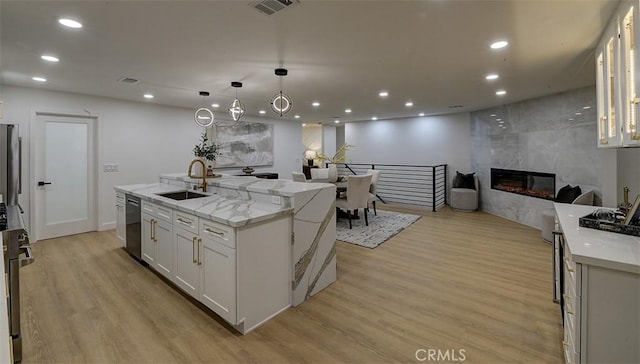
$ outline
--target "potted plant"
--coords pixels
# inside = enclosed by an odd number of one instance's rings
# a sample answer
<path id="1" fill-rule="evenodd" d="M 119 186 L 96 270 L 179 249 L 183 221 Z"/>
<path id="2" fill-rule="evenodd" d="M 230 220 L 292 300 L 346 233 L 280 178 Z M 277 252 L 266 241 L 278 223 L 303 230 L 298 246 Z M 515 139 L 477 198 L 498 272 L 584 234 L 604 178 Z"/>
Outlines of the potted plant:
<path id="1" fill-rule="evenodd" d="M 219 150 L 218 145 L 214 142 L 209 140 L 205 131 L 201 136 L 199 144 L 198 142 L 193 149 L 194 156 L 202 160 L 205 164 L 209 166 L 206 171 L 202 171 L 202 173 L 207 173 L 209 169 L 213 175 L 213 161 L 214 163 L 219 154 Z M 207 161 L 212 162 L 212 163 L 207 163 Z M 196 176 L 198 173 L 196 170 Z"/>
<path id="2" fill-rule="evenodd" d="M 322 163 L 327 163 L 329 170 L 329 180 L 336 183 L 338 176 L 336 164 L 340 163 L 344 163 L 346 160 L 346 153 L 353 145 L 348 144 L 344 143 L 332 157 L 330 157 L 323 153 L 319 153 L 316 158 Z"/>

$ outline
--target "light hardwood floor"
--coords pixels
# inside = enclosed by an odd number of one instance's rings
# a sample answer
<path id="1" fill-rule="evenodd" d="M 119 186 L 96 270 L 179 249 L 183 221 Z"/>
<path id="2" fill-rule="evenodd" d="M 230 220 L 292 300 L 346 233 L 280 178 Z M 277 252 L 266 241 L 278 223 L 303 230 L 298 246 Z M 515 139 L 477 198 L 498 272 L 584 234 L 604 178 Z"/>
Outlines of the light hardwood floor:
<path id="1" fill-rule="evenodd" d="M 149 270 L 137 263 L 122 249 L 114 231 L 96 232 L 43 241 L 34 245 L 35 263 L 21 269 L 24 363 L 67 363 L 112 362 L 133 363 L 206 362 L 215 363 L 248 362 L 280 363 L 289 362 L 339 363 L 343 362 L 362 363 L 417 362 L 415 355 L 417 349 L 463 350 L 468 363 L 563 362 L 560 308 L 552 302 L 551 247 L 542 242 L 539 231 L 489 214 L 455 212 L 446 208 L 436 213 L 425 212 L 420 220 L 389 241 L 372 250 L 341 242 L 337 243 L 338 281 L 299 307 L 289 309 L 246 336 L 242 336 L 228 329 L 212 314 L 207 314 Z"/>

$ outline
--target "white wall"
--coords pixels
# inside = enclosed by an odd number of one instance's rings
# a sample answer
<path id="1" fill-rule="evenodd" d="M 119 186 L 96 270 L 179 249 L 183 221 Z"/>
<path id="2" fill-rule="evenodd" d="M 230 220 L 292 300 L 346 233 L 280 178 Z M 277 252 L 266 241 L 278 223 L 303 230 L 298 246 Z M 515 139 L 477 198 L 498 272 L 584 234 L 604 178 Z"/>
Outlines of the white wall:
<path id="1" fill-rule="evenodd" d="M 338 148 L 343 145 L 345 144 L 345 128 L 343 124 L 342 126 L 340 126 L 336 127 L 336 145 Z"/>
<path id="2" fill-rule="evenodd" d="M 321 125 L 313 124 L 309 124 L 304 127 L 302 132 L 303 134 L 302 140 L 304 148 L 304 151 L 308 150 L 312 150 L 321 153 L 323 149 L 322 148 L 322 129 Z"/>
<path id="3" fill-rule="evenodd" d="M 349 123 L 345 124 L 345 142 L 355 146 L 347 152 L 347 162 L 353 163 L 402 164 L 426 165 L 449 164 L 449 177 L 455 176 L 456 170 L 466 173 L 470 172 L 471 165 L 470 116 L 469 112 L 446 115 Z"/>
<path id="4" fill-rule="evenodd" d="M 331 125 L 323 125 L 322 130 L 322 137 L 323 153 L 331 156 L 335 154 L 337 149 L 336 142 L 336 127 Z"/>
<path id="5" fill-rule="evenodd" d="M 98 116 L 97 148 L 98 182 L 98 229 L 113 228 L 115 219 L 114 186 L 138 183 L 153 183 L 158 181 L 158 175 L 162 173 L 186 173 L 189 162 L 193 159 L 192 151 L 203 129 L 195 125 L 191 109 L 163 106 L 151 103 L 125 101 L 91 96 L 1 85 L 4 104 L 4 114 L 1 123 L 15 123 L 20 125 L 20 134 L 23 139 L 23 193 L 19 198 L 31 226 L 29 206 L 31 201 L 29 186 L 31 179 L 29 164 L 30 156 L 30 125 L 33 114 L 37 111 L 49 111 Z M 244 121 L 274 123 L 274 165 L 270 167 L 259 167 L 255 171 L 273 171 L 287 177 L 292 170 L 298 170 L 301 163 L 302 145 L 291 140 L 302 140 L 302 128 L 300 124 L 260 117 L 244 117 Z M 104 163 L 115 163 L 119 165 L 119 172 L 101 172 Z M 222 173 L 237 174 L 241 169 L 224 169 Z"/>
<path id="6" fill-rule="evenodd" d="M 616 202 L 618 202 L 612 206 L 617 206 L 617 203 L 624 201 L 624 194 L 623 190 L 626 185 L 629 189 L 629 202 L 633 203 L 636 196 L 640 194 L 640 149 L 636 148 L 621 148 L 617 150 L 617 185 L 616 194 L 617 198 Z"/>

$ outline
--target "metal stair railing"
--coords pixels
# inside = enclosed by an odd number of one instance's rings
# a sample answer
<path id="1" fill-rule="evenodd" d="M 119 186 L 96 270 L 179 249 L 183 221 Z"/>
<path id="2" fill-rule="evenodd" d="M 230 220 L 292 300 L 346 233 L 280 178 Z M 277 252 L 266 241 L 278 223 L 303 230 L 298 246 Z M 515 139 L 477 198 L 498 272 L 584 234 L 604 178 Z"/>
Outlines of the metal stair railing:
<path id="1" fill-rule="evenodd" d="M 387 164 L 373 164 L 343 163 L 337 165 L 338 175 L 351 175 L 366 174 L 367 169 L 373 169 L 381 171 L 376 195 L 380 201 L 386 204 L 398 204 L 430 209 L 434 212 L 447 203 L 447 164 L 441 164 L 432 166 Z"/>

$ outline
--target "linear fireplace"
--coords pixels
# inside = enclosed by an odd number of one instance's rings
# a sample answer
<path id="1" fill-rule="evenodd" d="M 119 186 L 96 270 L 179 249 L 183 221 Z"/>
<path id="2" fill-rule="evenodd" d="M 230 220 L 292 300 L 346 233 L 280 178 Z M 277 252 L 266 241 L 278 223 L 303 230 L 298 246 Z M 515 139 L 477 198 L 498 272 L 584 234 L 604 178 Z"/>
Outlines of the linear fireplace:
<path id="1" fill-rule="evenodd" d="M 491 188 L 497 190 L 549 200 L 553 200 L 555 196 L 555 174 L 525 171 L 491 168 Z"/>

